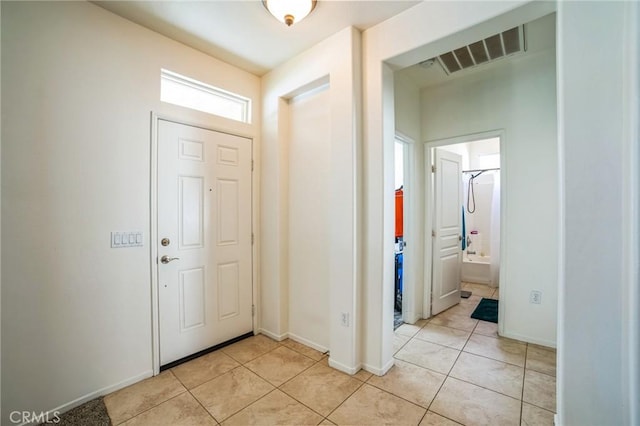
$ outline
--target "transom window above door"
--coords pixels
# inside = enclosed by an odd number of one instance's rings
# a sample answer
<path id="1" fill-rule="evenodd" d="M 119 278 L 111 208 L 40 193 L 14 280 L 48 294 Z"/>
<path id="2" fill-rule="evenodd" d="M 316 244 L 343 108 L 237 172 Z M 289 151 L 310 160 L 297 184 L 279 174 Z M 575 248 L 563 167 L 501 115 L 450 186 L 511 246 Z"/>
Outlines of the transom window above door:
<path id="1" fill-rule="evenodd" d="M 161 101 L 246 123 L 251 123 L 251 99 L 224 90 L 193 79 L 168 70 L 161 69 Z"/>

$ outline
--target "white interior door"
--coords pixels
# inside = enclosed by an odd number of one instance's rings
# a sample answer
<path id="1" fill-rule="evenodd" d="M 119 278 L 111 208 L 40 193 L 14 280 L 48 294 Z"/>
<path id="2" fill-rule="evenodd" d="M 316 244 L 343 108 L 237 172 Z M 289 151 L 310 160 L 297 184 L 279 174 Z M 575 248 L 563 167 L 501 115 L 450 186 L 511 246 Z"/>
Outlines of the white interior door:
<path id="1" fill-rule="evenodd" d="M 160 366 L 166 364 L 246 333 L 252 331 L 251 140 L 244 138 L 171 122 L 159 120 L 158 137 L 158 279 Z"/>
<path id="2" fill-rule="evenodd" d="M 460 155 L 439 149 L 435 149 L 434 198 L 434 220 L 432 293 L 432 316 L 437 314 L 460 302 L 460 284 L 462 255 L 461 244 L 461 205 L 462 200 L 461 159 Z"/>

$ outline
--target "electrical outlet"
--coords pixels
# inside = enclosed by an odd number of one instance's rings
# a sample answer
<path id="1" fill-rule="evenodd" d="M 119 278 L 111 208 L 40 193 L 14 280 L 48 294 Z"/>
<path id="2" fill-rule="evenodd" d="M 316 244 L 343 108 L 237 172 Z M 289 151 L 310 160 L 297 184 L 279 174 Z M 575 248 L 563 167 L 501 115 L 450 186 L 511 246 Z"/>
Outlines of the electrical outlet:
<path id="1" fill-rule="evenodd" d="M 346 312 L 342 312 L 341 315 L 341 325 L 345 327 L 348 327 L 349 325 L 349 314 Z"/>
<path id="2" fill-rule="evenodd" d="M 542 291 L 541 293 L 541 291 L 533 290 L 532 290 L 530 294 L 530 296 L 529 300 L 531 304 L 541 304 Z"/>

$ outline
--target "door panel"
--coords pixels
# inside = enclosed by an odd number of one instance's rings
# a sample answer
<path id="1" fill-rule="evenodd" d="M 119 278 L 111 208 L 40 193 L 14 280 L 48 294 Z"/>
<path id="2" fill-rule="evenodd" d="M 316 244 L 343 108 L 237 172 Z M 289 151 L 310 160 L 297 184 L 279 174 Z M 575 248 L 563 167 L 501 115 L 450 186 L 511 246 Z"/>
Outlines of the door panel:
<path id="1" fill-rule="evenodd" d="M 204 206 L 204 181 L 203 177 L 179 176 L 179 194 L 178 199 L 179 216 L 180 231 L 180 249 L 199 248 L 203 247 L 204 237 L 204 214 L 203 210 Z"/>
<path id="2" fill-rule="evenodd" d="M 239 225 L 238 220 L 240 216 L 239 207 L 239 186 L 237 181 L 229 180 L 219 180 L 216 203 L 219 214 L 218 232 L 218 245 L 231 245 L 238 244 L 238 229 Z"/>
<path id="3" fill-rule="evenodd" d="M 171 242 L 166 246 L 158 245 L 158 265 L 160 336 L 160 365 L 166 364 L 246 333 L 252 331 L 252 264 L 251 241 L 251 140 L 245 138 L 160 120 L 158 130 L 158 241 L 166 238 Z M 168 264 L 161 261 L 163 256 L 168 256 Z"/>
<path id="4" fill-rule="evenodd" d="M 180 307 L 181 331 L 183 332 L 189 329 L 205 325 L 205 291 L 204 268 L 197 268 L 180 272 L 180 279 L 179 283 L 180 289 Z"/>
<path id="5" fill-rule="evenodd" d="M 222 265 L 218 265 L 218 305 L 219 319 L 223 320 L 238 315 L 239 313 L 240 283 L 239 263 L 234 262 Z"/>
<path id="6" fill-rule="evenodd" d="M 435 148 L 434 199 L 434 208 L 435 214 L 434 221 L 433 258 L 432 295 L 432 316 L 437 314 L 460 302 L 460 278 L 462 254 L 460 241 L 461 235 L 461 205 L 462 200 L 461 157 L 457 154 Z"/>

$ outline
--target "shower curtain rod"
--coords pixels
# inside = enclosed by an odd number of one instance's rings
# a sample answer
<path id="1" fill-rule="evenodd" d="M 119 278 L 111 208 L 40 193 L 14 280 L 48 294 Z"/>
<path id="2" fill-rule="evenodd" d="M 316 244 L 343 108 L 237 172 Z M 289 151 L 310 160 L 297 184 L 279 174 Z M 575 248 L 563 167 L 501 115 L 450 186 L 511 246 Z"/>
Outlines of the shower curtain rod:
<path id="1" fill-rule="evenodd" d="M 483 169 L 467 170 L 463 170 L 462 173 L 469 173 L 482 172 L 491 171 L 500 170 L 500 168 L 492 168 L 488 169 Z"/>

